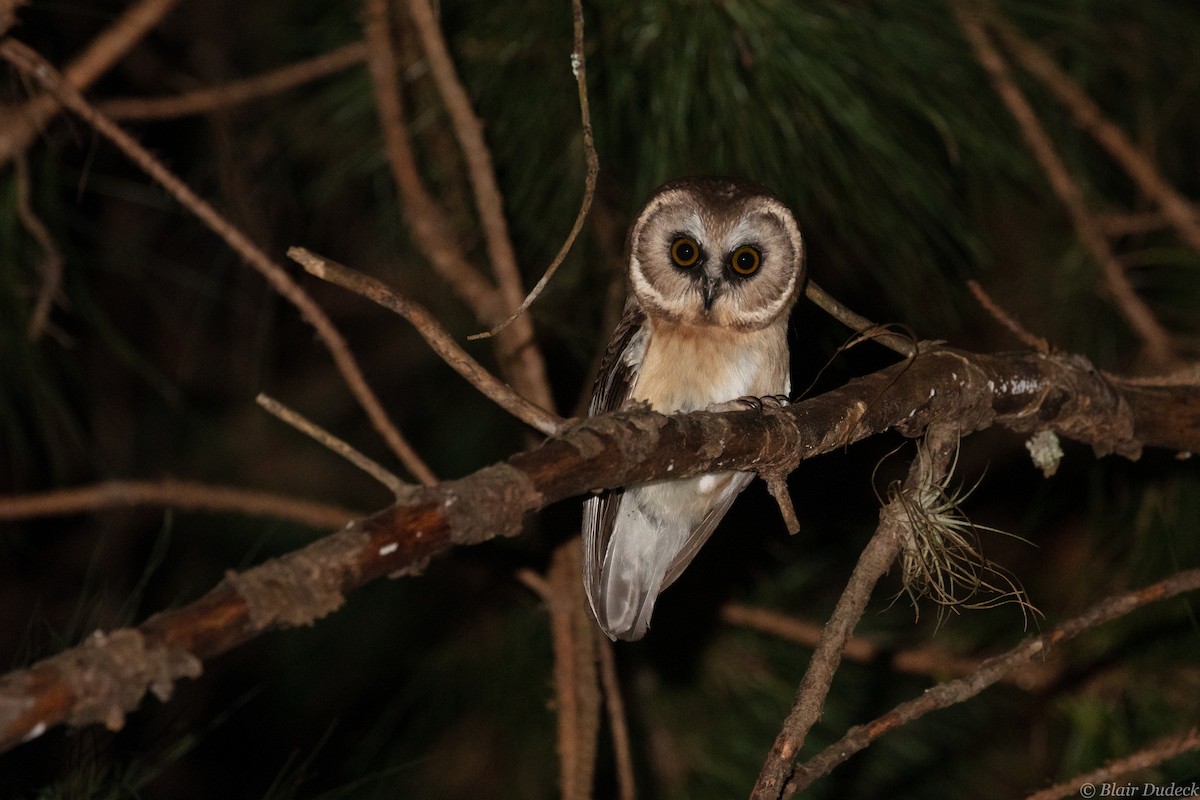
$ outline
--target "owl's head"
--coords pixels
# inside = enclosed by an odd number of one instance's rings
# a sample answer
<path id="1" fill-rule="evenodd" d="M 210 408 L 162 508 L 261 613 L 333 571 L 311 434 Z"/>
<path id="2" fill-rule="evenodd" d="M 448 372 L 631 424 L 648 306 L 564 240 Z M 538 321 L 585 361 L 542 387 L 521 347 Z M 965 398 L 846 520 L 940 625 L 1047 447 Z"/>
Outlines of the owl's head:
<path id="1" fill-rule="evenodd" d="M 804 249 L 800 230 L 791 211 L 763 186 L 743 179 L 698 177 L 678 179 L 659 188 L 644 206 L 630 232 L 629 280 L 634 294 L 650 316 L 667 318 L 676 322 L 751 330 L 763 329 L 791 311 L 804 277 Z"/>

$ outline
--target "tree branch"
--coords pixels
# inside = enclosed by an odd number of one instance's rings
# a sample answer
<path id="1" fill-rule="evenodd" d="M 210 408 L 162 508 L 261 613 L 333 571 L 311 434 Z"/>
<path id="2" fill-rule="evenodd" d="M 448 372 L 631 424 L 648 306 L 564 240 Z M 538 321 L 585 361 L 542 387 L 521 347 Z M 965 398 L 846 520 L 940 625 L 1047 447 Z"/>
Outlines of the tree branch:
<path id="1" fill-rule="evenodd" d="M 1075 777 L 1070 780 L 1030 795 L 1026 800 L 1057 800 L 1078 795 L 1081 787 L 1112 782 L 1133 772 L 1153 767 L 1186 752 L 1200 749 L 1200 731 L 1193 728 L 1183 733 L 1165 737 L 1129 756 L 1111 761 L 1102 768 Z"/>
<path id="2" fill-rule="evenodd" d="M 125 11 L 106 29 L 92 41 L 86 49 L 62 70 L 62 80 L 77 90 L 84 90 L 97 80 L 115 64 L 177 4 L 179 0 L 140 0 Z M 52 96 L 42 96 L 29 101 L 17 110 L 4 110 L 4 119 L 0 126 L 0 165 L 28 147 L 60 110 L 59 100 Z"/>
<path id="3" fill-rule="evenodd" d="M 892 650 L 861 636 L 851 636 L 841 654 L 844 659 L 858 663 L 879 663 L 897 671 L 915 675 L 946 677 L 960 677 L 973 673 L 985 659 L 978 657 L 962 656 L 943 648 L 928 644 L 906 649 Z M 772 609 L 745 605 L 738 603 L 728 603 L 721 608 L 720 617 L 727 624 L 752 630 L 809 648 L 816 648 L 824 627 L 818 623 L 798 618 Z M 1059 670 L 1031 664 L 1032 668 L 1008 677 L 1013 684 L 1026 691 L 1036 691 L 1046 688 L 1060 675 Z"/>
<path id="4" fill-rule="evenodd" d="M 109 140 L 220 238 L 267 281 L 274 290 L 294 306 L 314 329 L 328 350 L 345 383 L 387 445 L 416 478 L 427 484 L 436 482 L 435 476 L 391 421 L 379 400 L 367 383 L 345 340 L 326 314 L 280 265 L 271 260 L 259 247 L 121 128 L 99 112 L 70 84 L 33 50 L 14 40 L 0 41 L 0 55 L 21 71 L 37 80 L 63 103 Z"/>
<path id="5" fill-rule="evenodd" d="M 840 664 L 843 651 L 864 611 L 877 582 L 888 570 L 900 552 L 906 538 L 905 527 L 911 524 L 894 499 L 881 509 L 879 526 L 865 547 L 828 622 L 823 629 L 798 690 L 796 699 L 765 761 L 751 795 L 752 800 L 769 800 L 781 797 L 793 774 L 795 759 L 812 727 L 820 717 L 834 676 Z M 947 421 L 930 426 L 926 446 L 919 449 L 903 487 L 904 492 L 919 493 L 930 483 L 940 483 L 952 463 L 958 440 L 953 424 Z"/>
<path id="6" fill-rule="evenodd" d="M 103 509 L 145 506 L 161 506 L 226 513 L 230 512 L 289 520 L 318 529 L 335 528 L 361 516 L 356 511 L 300 498 L 257 490 L 214 485 L 191 481 L 168 478 L 154 481 L 119 480 L 34 494 L 0 496 L 0 520 L 10 520 L 89 513 Z"/>
<path id="7" fill-rule="evenodd" d="M 145 98 L 117 98 L 98 103 L 99 111 L 116 120 L 159 120 L 206 113 L 286 91 L 346 69 L 363 62 L 366 57 L 366 43 L 356 41 L 320 55 L 251 77 L 174 96 Z"/>
<path id="8" fill-rule="evenodd" d="M 1107 598 L 1080 615 L 1057 626 L 1046 634 L 1029 638 L 1008 652 L 986 660 L 969 676 L 935 686 L 918 697 L 904 703 L 869 723 L 851 728 L 843 738 L 800 766 L 796 773 L 796 789 L 802 789 L 872 743 L 881 736 L 930 712 L 955 705 L 973 697 L 1055 645 L 1072 638 L 1092 628 L 1126 615 L 1147 604 L 1200 589 L 1200 568 L 1177 573 L 1157 583 Z"/>
<path id="9" fill-rule="evenodd" d="M 443 210 L 428 192 L 418 169 L 403 112 L 386 0 L 366 0 L 364 11 L 364 32 L 368 47 L 368 64 L 388 157 L 415 243 L 481 321 L 490 326 L 498 324 L 521 303 L 520 277 L 514 290 L 496 287 L 470 262 L 456 243 L 458 239 Z M 501 371 L 519 393 L 538 406 L 553 410 L 554 404 L 541 353 L 536 344 L 532 324 L 528 318 L 522 317 L 496 337 L 496 348 Z M 490 249 L 497 234 L 491 214 L 484 221 Z M 486 229 L 490 218 L 494 228 Z"/>
<path id="10" fill-rule="evenodd" d="M 313 275 L 354 292 L 394 312 L 410 322 L 433 351 L 446 363 L 497 405 L 518 419 L 547 435 L 551 435 L 559 430 L 564 420 L 523 398 L 489 372 L 456 343 L 453 338 L 424 307 L 398 293 L 374 278 L 312 253 L 304 248 L 294 247 L 288 250 L 288 255 Z"/>
<path id="11" fill-rule="evenodd" d="M 992 6 L 987 6 L 987 22 L 993 27 L 1020 65 L 1036 77 L 1072 115 L 1078 125 L 1109 153 L 1146 197 L 1160 208 L 1163 218 L 1171 224 L 1179 235 L 1193 250 L 1200 252 L 1200 217 L 1195 206 L 1171 186 L 1141 149 L 1137 147 L 1119 127 L 1106 117 L 1101 109 L 1078 84 L 1074 82 L 1042 48 L 1026 38 Z"/>
<path id="12" fill-rule="evenodd" d="M 974 49 L 978 60 L 990 77 L 997 93 L 1017 123 L 1028 146 L 1067 213 L 1079 239 L 1101 267 L 1105 285 L 1117 309 L 1142 342 L 1148 359 L 1156 367 L 1170 366 L 1176 358 L 1170 336 L 1129 282 L 1124 269 L 1113 253 L 1098 224 L 1089 212 L 1082 190 L 1070 174 L 1029 102 L 1017 86 L 1009 66 L 991 40 L 970 0 L 948 0 L 952 12 L 965 37 Z"/>
<path id="13" fill-rule="evenodd" d="M 207 660 L 269 630 L 311 623 L 340 606 L 345 593 L 381 577 L 414 569 L 453 547 L 520 533 L 524 515 L 575 495 L 657 479 L 731 470 L 791 469 L 802 460 L 835 450 L 890 428 L 913 437 L 935 422 L 951 423 L 959 436 L 997 424 L 1024 434 L 1045 428 L 1090 445 L 1100 454 L 1115 452 L 1135 458 L 1145 445 L 1200 452 L 1200 388 L 1194 385 L 1147 386 L 1111 384 L 1079 356 L 1028 353 L 984 355 L 946 348 L 927 348 L 916 357 L 795 405 L 758 411 L 703 412 L 666 416 L 642 409 L 581 419 L 535 448 L 460 479 L 433 486 L 407 488 L 400 502 L 302 549 L 230 577 L 192 604 L 160 613 L 121 636 L 136 636 L 143 650 L 173 664 Z M 98 715 L 95 709 L 132 711 L 151 685 L 162 688 L 162 670 L 146 673 L 155 678 L 98 698 L 94 683 L 81 684 L 79 676 L 108 668 L 79 646 L 0 679 L 0 749 L 7 749 L 53 725 L 120 721 L 115 715 Z"/>

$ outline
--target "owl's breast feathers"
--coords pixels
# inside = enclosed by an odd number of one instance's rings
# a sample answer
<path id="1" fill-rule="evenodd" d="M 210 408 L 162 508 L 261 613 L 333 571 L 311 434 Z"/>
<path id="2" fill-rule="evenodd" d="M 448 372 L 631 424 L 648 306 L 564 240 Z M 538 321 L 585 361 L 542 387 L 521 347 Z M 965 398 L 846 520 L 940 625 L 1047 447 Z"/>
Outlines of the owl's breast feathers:
<path id="1" fill-rule="evenodd" d="M 786 333 L 786 320 L 759 330 L 740 331 L 712 326 L 696 326 L 658 319 L 647 321 L 642 334 L 645 338 L 640 347 L 632 348 L 625 355 L 641 360 L 629 399 L 648 403 L 653 409 L 666 413 L 704 409 L 710 405 L 743 397 L 785 394 L 790 390 Z"/>

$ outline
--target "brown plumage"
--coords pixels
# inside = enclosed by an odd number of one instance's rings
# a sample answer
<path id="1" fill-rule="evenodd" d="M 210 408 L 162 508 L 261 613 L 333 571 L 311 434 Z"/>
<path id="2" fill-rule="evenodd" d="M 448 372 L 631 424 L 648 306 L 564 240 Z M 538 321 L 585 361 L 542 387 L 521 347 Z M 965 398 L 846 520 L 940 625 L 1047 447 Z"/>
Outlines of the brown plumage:
<path id="1" fill-rule="evenodd" d="M 629 294 L 624 315 L 612 336 L 593 393 L 590 415 L 642 402 L 661 412 L 693 411 L 742 397 L 789 393 L 787 321 L 804 279 L 804 251 L 800 231 L 790 211 L 762 186 L 740 179 L 686 178 L 661 186 L 642 209 L 630 233 Z M 611 638 L 637 639 L 645 635 L 657 595 L 676 579 L 710 535 L 753 474 L 726 472 L 636 485 L 590 497 L 584 509 L 584 579 L 596 620 Z"/>

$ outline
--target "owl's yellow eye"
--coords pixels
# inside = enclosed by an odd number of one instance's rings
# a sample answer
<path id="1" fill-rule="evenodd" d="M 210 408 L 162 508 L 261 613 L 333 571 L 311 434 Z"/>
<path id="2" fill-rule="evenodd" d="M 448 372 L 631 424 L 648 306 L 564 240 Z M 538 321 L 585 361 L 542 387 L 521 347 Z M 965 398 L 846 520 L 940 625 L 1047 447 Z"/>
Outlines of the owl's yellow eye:
<path id="1" fill-rule="evenodd" d="M 761 264 L 761 255 L 757 248 L 747 245 L 734 250 L 730 258 L 730 265 L 737 274 L 743 276 L 753 275 L 759 268 Z"/>
<path id="2" fill-rule="evenodd" d="M 693 267 L 698 262 L 700 255 L 699 247 L 695 241 L 688 237 L 678 237 L 672 243 L 670 249 L 671 258 L 675 265 L 685 269 Z"/>

